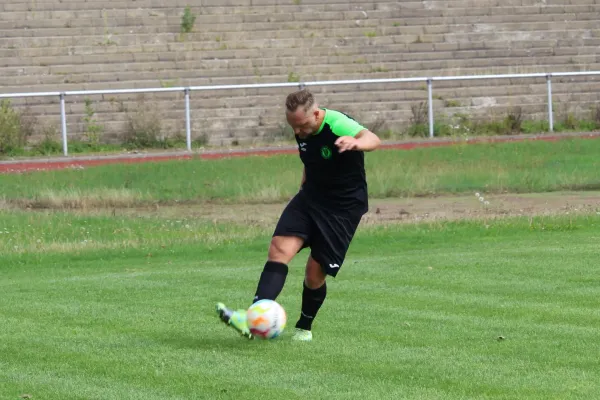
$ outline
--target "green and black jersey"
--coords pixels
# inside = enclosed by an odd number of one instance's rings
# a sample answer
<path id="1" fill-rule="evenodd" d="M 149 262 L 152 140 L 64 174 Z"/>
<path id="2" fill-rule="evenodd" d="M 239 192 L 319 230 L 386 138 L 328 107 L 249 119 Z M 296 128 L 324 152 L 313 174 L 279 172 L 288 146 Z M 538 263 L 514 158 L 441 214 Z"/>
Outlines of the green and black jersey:
<path id="1" fill-rule="evenodd" d="M 339 154 L 335 141 L 342 136 L 355 136 L 365 128 L 356 121 L 343 113 L 333 110 L 324 109 L 326 117 L 317 133 L 304 139 L 296 136 L 300 157 L 305 167 L 306 179 L 301 191 L 307 196 L 308 200 L 316 206 L 327 209 L 336 214 L 343 214 L 355 216 L 364 214 L 368 209 L 368 200 L 366 176 L 364 166 L 364 153 L 360 151 L 347 151 Z"/>

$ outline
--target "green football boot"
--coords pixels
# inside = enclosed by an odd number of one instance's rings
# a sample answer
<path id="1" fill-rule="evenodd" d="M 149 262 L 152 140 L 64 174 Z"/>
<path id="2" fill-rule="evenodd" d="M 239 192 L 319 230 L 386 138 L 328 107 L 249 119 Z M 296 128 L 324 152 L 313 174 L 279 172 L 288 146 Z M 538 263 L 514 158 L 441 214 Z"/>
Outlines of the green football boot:
<path id="1" fill-rule="evenodd" d="M 216 311 L 220 319 L 226 324 L 232 327 L 236 330 L 243 336 L 249 339 L 254 339 L 248 327 L 247 323 L 246 310 L 241 309 L 236 311 L 232 310 L 228 308 L 222 303 L 218 303 L 216 306 Z"/>
<path id="2" fill-rule="evenodd" d="M 312 341 L 312 333 L 310 330 L 306 330 L 298 328 L 296 328 L 292 338 L 293 341 L 309 342 Z"/>

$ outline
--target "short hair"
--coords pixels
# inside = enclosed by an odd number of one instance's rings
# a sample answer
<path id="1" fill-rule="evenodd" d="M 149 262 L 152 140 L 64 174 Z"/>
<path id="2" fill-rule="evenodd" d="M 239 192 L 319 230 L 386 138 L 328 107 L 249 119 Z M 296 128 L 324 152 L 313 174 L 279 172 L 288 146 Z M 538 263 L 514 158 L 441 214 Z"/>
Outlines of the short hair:
<path id="1" fill-rule="evenodd" d="M 303 89 L 289 94 L 286 99 L 286 107 L 289 112 L 293 112 L 297 110 L 298 107 L 302 107 L 306 113 L 315 103 L 315 99 L 313 95 L 308 89 Z"/>

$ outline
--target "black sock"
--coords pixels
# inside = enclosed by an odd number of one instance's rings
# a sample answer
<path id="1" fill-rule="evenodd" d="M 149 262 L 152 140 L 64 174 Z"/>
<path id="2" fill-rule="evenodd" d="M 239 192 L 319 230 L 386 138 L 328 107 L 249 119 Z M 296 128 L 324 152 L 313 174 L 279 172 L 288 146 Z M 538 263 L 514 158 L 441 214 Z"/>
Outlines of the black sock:
<path id="1" fill-rule="evenodd" d="M 255 296 L 253 302 L 264 299 L 275 300 L 282 290 L 283 289 L 288 272 L 288 266 L 282 263 L 270 261 L 267 261 L 261 274 Z"/>
<path id="2" fill-rule="evenodd" d="M 319 288 L 315 289 L 311 289 L 306 286 L 305 282 L 302 297 L 302 309 L 300 318 L 296 324 L 296 328 L 307 330 L 311 330 L 313 321 L 317 314 L 326 297 L 327 291 L 326 282 Z"/>

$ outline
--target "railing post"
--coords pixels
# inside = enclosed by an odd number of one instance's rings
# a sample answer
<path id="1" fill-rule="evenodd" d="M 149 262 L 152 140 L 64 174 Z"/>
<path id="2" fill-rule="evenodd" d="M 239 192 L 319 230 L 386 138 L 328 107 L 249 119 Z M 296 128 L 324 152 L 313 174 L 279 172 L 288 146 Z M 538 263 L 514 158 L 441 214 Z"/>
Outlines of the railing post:
<path id="1" fill-rule="evenodd" d="M 429 128 L 429 137 L 432 138 L 434 137 L 434 127 L 433 106 L 432 84 L 432 79 L 428 77 L 427 81 L 428 91 L 428 106 Z"/>
<path id="2" fill-rule="evenodd" d="M 190 105 L 190 90 L 189 88 L 185 88 L 185 107 L 186 129 L 186 137 L 187 149 L 190 153 L 192 151 L 191 144 L 191 128 Z"/>
<path id="3" fill-rule="evenodd" d="M 552 94 L 552 89 L 551 74 L 547 74 L 546 78 L 547 80 L 547 84 L 548 106 L 548 112 L 549 132 L 553 132 L 553 115 Z"/>
<path id="4" fill-rule="evenodd" d="M 68 156 L 67 130 L 66 120 L 65 99 L 65 93 L 61 93 L 60 96 L 61 123 L 62 136 L 63 152 L 64 156 Z"/>

